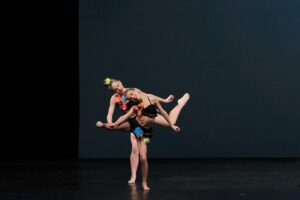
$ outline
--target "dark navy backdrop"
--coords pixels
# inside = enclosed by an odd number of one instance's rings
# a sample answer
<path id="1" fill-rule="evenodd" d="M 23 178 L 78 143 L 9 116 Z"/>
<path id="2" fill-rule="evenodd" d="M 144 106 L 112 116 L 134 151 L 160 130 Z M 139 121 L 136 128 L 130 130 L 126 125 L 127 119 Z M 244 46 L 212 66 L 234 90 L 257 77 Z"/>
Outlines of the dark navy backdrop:
<path id="1" fill-rule="evenodd" d="M 228 0 L 206 1 L 186 1 L 172 0 L 166 1 L 80 0 L 79 7 L 80 114 L 79 158 L 88 158 L 128 157 L 130 150 L 129 133 L 111 132 L 95 127 L 96 120 L 105 120 L 110 94 L 102 85 L 102 80 L 106 77 L 121 79 L 126 87 L 137 87 L 145 91 L 164 97 L 171 93 L 178 97 L 187 91 L 191 93 L 191 100 L 183 111 L 178 121 L 182 131 L 178 136 L 169 129 L 154 125 L 155 135 L 149 147 L 149 157 L 300 157 L 300 1 L 263 0 L 235 1 Z M 177 104 L 164 105 L 167 111 Z"/>

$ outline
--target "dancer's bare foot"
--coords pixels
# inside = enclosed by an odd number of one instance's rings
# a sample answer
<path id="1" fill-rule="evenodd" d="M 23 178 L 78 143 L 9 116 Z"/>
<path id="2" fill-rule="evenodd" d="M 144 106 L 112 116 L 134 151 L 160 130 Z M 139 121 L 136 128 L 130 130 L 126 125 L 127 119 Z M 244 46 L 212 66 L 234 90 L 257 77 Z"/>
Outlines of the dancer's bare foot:
<path id="1" fill-rule="evenodd" d="M 165 103 L 169 103 L 173 101 L 174 99 L 174 95 L 169 95 L 166 99 Z"/>
<path id="2" fill-rule="evenodd" d="M 136 177 L 131 177 L 129 181 L 128 180 L 128 184 L 135 184 Z"/>
<path id="3" fill-rule="evenodd" d="M 100 128 L 103 128 L 105 125 L 103 122 L 99 121 L 97 121 L 96 126 Z"/>
<path id="4" fill-rule="evenodd" d="M 177 133 L 181 132 L 180 131 L 180 127 L 176 126 L 177 125 L 172 125 L 171 128 Z"/>
<path id="5" fill-rule="evenodd" d="M 147 184 L 146 182 L 142 182 L 142 187 L 144 191 L 149 191 L 150 189 Z"/>
<path id="6" fill-rule="evenodd" d="M 186 104 L 190 97 L 189 93 L 185 93 L 178 101 L 178 105 L 182 106 L 182 107 Z"/>

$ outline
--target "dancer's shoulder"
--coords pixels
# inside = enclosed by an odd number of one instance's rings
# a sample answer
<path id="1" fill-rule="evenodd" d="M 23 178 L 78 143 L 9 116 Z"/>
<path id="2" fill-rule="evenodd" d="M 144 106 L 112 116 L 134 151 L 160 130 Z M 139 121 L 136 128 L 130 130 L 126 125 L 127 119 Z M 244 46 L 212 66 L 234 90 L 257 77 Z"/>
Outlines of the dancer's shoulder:
<path id="1" fill-rule="evenodd" d="M 116 102 L 118 98 L 118 94 L 113 94 L 111 97 L 110 102 L 112 103 Z"/>
<path id="2" fill-rule="evenodd" d="M 138 92 L 142 92 L 139 88 L 135 88 L 134 86 L 134 90 Z"/>

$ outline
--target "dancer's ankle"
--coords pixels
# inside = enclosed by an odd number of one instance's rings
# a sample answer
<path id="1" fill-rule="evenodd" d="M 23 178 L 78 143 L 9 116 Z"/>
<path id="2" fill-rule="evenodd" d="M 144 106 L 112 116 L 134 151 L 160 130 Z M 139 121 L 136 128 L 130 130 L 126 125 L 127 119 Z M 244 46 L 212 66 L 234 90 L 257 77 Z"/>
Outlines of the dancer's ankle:
<path id="1" fill-rule="evenodd" d="M 144 191 L 149 191 L 150 189 L 148 186 L 147 182 L 142 182 L 142 187 Z"/>

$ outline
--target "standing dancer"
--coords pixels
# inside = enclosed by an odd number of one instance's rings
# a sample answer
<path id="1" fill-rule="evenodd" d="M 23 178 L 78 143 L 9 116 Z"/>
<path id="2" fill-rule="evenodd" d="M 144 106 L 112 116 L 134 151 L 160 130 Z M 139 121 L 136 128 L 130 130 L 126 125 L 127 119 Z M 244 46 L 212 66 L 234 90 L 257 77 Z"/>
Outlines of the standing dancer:
<path id="1" fill-rule="evenodd" d="M 113 123 L 107 125 L 115 130 L 128 131 L 134 132 L 137 142 L 140 154 L 140 158 L 142 173 L 142 188 L 145 190 L 150 190 L 147 181 L 148 173 L 147 150 L 147 145 L 143 142 L 142 138 L 143 134 L 150 133 L 152 132 L 150 125 L 155 123 L 155 119 L 158 115 L 158 111 L 169 125 L 174 131 L 179 132 L 180 128 L 172 123 L 166 111 L 162 107 L 159 102 L 158 98 L 151 96 L 139 93 L 134 89 L 128 89 L 125 93 L 127 101 L 127 105 L 129 110 L 127 113 L 120 117 Z"/>
<path id="2" fill-rule="evenodd" d="M 170 113 L 169 116 L 166 113 L 161 107 L 159 103 L 162 99 L 153 95 L 148 95 L 136 89 L 130 89 L 127 93 L 127 98 L 131 99 L 145 99 L 147 97 L 151 105 L 150 104 L 149 108 L 157 106 L 158 110 L 160 108 L 162 115 L 155 113 L 151 113 L 151 112 L 155 112 L 156 109 L 150 109 L 150 114 L 150 117 L 147 113 L 148 108 L 142 113 L 147 115 L 144 117 L 139 117 L 138 121 L 128 117 L 133 116 L 134 110 L 130 109 L 128 113 L 121 117 L 113 124 L 110 122 L 105 124 L 99 121 L 97 123 L 97 127 L 103 127 L 115 130 L 129 131 L 128 130 L 134 131 L 133 127 L 137 128 L 140 125 L 142 125 L 142 130 L 148 132 L 144 126 L 147 126 L 152 123 L 156 123 L 161 125 L 168 126 L 172 127 L 174 130 L 179 131 L 179 128 L 174 125 L 176 122 L 179 114 L 181 110 L 189 99 L 189 95 L 187 92 L 180 100 L 179 98 L 178 103 Z M 147 148 L 146 143 L 142 142 L 141 137 L 137 137 L 131 134 L 131 139 L 133 148 L 134 150 L 134 146 L 137 146 L 140 153 L 140 157 L 142 166 L 143 180 L 143 190 L 149 190 L 147 183 L 148 164 L 147 161 Z M 120 81 L 112 81 L 116 84 L 110 84 L 109 89 L 120 92 L 121 90 L 124 94 L 125 89 Z M 129 119 L 129 122 L 122 123 L 128 119 Z M 114 108 L 108 110 L 113 112 Z M 169 98 L 173 98 L 170 94 Z M 135 173 L 136 174 L 137 164 L 136 166 Z M 131 162 L 133 159 L 131 155 Z M 136 163 L 138 164 L 138 158 Z M 110 104 L 112 105 L 112 100 Z M 151 103 L 153 100 L 153 104 Z M 134 179 L 135 180 L 136 175 Z"/>
<path id="3" fill-rule="evenodd" d="M 112 119 L 114 112 L 116 106 L 117 106 L 124 112 L 126 112 L 126 106 L 122 100 L 122 99 L 124 92 L 127 88 L 125 88 L 120 80 L 107 78 L 104 81 L 104 85 L 110 90 L 115 93 L 111 98 L 109 107 L 106 119 L 108 123 L 112 123 Z M 131 132 L 130 136 L 131 146 L 130 162 L 131 170 L 131 177 L 128 183 L 131 184 L 135 183 L 136 177 L 136 172 L 138 167 L 139 159 L 139 150 L 136 138 L 132 132 Z M 169 95 L 168 97 L 164 99 L 156 96 L 159 100 L 161 102 L 165 103 L 169 103 L 173 101 L 174 97 L 173 95 Z M 97 122 L 97 126 L 99 127 L 103 126 L 101 121 Z M 136 88 L 134 89 L 138 91 L 138 92 L 143 93 L 142 91 Z M 110 127 L 106 125 L 106 128 L 110 129 Z M 152 93 L 148 95 L 152 96 Z"/>

